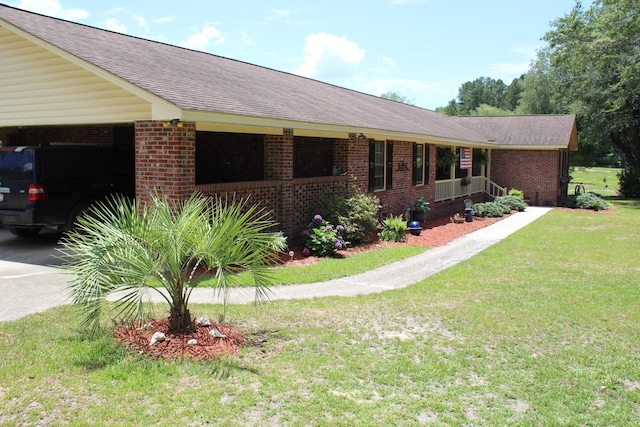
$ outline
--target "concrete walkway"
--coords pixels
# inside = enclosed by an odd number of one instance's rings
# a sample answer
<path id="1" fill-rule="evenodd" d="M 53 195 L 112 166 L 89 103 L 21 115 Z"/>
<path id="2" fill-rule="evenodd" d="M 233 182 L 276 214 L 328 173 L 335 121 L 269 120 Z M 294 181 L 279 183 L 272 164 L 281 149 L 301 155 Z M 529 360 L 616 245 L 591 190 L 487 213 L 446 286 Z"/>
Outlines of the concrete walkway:
<path id="1" fill-rule="evenodd" d="M 417 282 L 476 254 L 544 215 L 551 208 L 528 207 L 526 211 L 512 215 L 498 222 L 457 239 L 444 246 L 431 249 L 419 255 L 378 268 L 358 275 L 311 284 L 280 286 L 275 286 L 270 289 L 270 299 L 294 299 L 331 296 L 349 296 L 372 293 L 401 288 Z M 11 273 L 17 270 L 18 264 L 0 260 L 0 292 L 3 296 L 3 303 L 0 307 L 0 321 L 12 320 L 71 302 L 66 293 L 67 278 L 64 272 L 56 268 L 35 266 L 32 272 L 17 277 Z M 194 288 L 190 302 L 195 303 L 220 303 L 222 299 L 209 288 Z M 250 288 L 230 289 L 228 303 L 246 303 L 254 301 L 254 291 Z M 165 301 L 157 292 L 149 292 L 149 299 L 155 302 Z M 116 299 L 120 296 L 116 293 L 109 296 L 110 301 Z M 20 286 L 16 285 L 19 278 Z"/>
<path id="2" fill-rule="evenodd" d="M 525 212 L 514 214 L 491 225 L 454 240 L 443 246 L 434 248 L 413 257 L 386 265 L 370 271 L 352 276 L 317 283 L 271 287 L 269 299 L 295 299 L 332 296 L 351 296 L 379 292 L 408 286 L 469 258 L 537 219 L 548 212 L 551 208 L 535 207 L 528 207 Z M 193 303 L 220 303 L 221 299 L 212 288 L 195 288 L 189 301 Z M 228 303 L 248 303 L 254 301 L 255 294 L 252 288 L 237 288 L 229 290 Z M 164 301 L 156 291 L 149 295 L 152 301 L 159 302 Z M 109 299 L 117 299 L 119 294 L 112 294 Z"/>

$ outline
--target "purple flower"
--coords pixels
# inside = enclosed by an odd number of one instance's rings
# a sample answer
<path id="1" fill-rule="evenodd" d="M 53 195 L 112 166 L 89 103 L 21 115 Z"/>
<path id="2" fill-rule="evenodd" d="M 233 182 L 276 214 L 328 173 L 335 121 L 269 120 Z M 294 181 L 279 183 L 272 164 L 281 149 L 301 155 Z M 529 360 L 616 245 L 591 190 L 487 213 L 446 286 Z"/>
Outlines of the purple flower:
<path id="1" fill-rule="evenodd" d="M 325 231 L 332 231 L 333 229 L 334 228 L 330 225 L 328 225 L 325 227 Z"/>
<path id="2" fill-rule="evenodd" d="M 303 254 L 306 256 L 309 256 L 310 255 L 310 251 L 309 249 L 305 247 L 303 250 Z"/>
<path id="3" fill-rule="evenodd" d="M 342 243 L 339 239 L 337 242 L 336 240 L 335 246 L 337 250 L 342 249 Z"/>
<path id="4" fill-rule="evenodd" d="M 314 217 L 314 221 L 318 221 L 319 222 L 323 221 L 323 219 L 321 215 L 317 214 Z"/>
<path id="5" fill-rule="evenodd" d="M 338 236 L 337 237 L 338 240 L 343 241 L 343 239 L 344 241 L 343 236 L 340 235 Z"/>
<path id="6" fill-rule="evenodd" d="M 303 230 L 302 233 L 303 236 L 309 236 L 310 234 L 308 230 Z"/>
<path id="7" fill-rule="evenodd" d="M 342 225 L 338 225 L 336 228 L 337 231 L 339 232 L 343 232 L 345 230 L 343 226 Z"/>

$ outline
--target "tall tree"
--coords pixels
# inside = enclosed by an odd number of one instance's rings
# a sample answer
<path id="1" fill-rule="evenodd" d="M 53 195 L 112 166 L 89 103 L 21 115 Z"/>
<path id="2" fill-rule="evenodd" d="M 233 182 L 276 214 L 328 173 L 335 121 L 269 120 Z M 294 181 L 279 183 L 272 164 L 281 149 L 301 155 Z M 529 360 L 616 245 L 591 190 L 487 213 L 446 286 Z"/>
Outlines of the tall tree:
<path id="1" fill-rule="evenodd" d="M 622 152 L 626 160 L 627 176 L 640 177 L 640 3 L 636 0 L 598 0 L 587 11 L 578 3 L 570 13 L 552 23 L 552 30 L 545 35 L 545 39 L 549 44 L 551 64 L 559 75 L 563 90 L 572 99 L 571 110 L 580 116 L 581 140 L 591 142 L 599 140 L 608 141 Z M 632 187 L 639 190 L 632 195 L 621 187 L 623 193 L 630 196 L 640 196 L 640 184 L 632 182 Z"/>

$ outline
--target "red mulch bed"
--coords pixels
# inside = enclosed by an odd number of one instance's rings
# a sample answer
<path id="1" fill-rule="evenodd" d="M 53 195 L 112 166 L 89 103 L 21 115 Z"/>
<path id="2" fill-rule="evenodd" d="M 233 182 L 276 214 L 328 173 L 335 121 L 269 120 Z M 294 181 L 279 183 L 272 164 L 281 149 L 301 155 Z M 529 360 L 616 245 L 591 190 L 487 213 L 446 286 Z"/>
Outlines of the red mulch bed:
<path id="1" fill-rule="evenodd" d="M 433 247 L 438 246 L 444 246 L 449 242 L 457 238 L 487 226 L 507 217 L 507 216 L 500 218 L 476 218 L 471 222 L 453 223 L 449 217 L 443 217 L 427 220 L 426 227 L 424 227 L 419 236 L 414 236 L 407 232 L 407 242 L 403 243 L 386 242 L 380 241 L 375 237 L 371 243 L 362 244 L 339 251 L 336 256 L 341 257 L 347 257 L 356 253 L 396 245 L 412 245 Z M 310 256 L 305 256 L 302 252 L 303 246 L 294 246 L 287 249 L 280 258 L 283 265 L 303 265 L 318 262 L 321 258 Z M 294 253 L 293 257 L 287 254 L 292 250 Z"/>
<path id="2" fill-rule="evenodd" d="M 129 345 L 139 353 L 153 357 L 169 359 L 178 358 L 190 358 L 200 360 L 207 360 L 228 354 L 235 354 L 243 343 L 247 341 L 247 336 L 231 326 L 215 324 L 208 326 L 196 325 L 195 330 L 188 334 L 170 332 L 168 328 L 168 319 L 150 319 L 146 325 L 117 326 L 114 331 L 116 338 Z M 166 337 L 164 341 L 150 345 L 151 339 L 155 332 L 163 332 Z M 213 327 L 226 336 L 222 338 L 214 337 L 210 333 Z M 197 344 L 187 344 L 192 339 L 196 339 Z"/>
<path id="3" fill-rule="evenodd" d="M 247 341 L 248 337 L 235 328 L 227 325 L 213 324 L 209 326 L 197 326 L 193 332 L 186 334 L 171 333 L 168 329 L 168 319 L 150 319 L 145 326 L 137 325 L 115 327 L 114 333 L 117 338 L 131 347 L 139 353 L 153 357 L 169 359 L 178 358 L 190 358 L 200 360 L 207 360 L 229 354 L 235 354 L 243 343 Z M 337 256 L 344 257 L 361 252 L 380 248 L 386 246 L 407 244 L 433 247 L 445 245 L 452 240 L 501 220 L 503 218 L 494 218 L 476 219 L 472 222 L 454 223 L 447 217 L 428 220 L 419 237 L 407 233 L 408 241 L 404 243 L 397 243 L 378 241 L 360 245 L 340 251 Z M 297 265 L 314 263 L 321 259 L 311 256 L 307 257 L 302 254 L 302 247 L 291 247 L 286 250 L 281 257 L 282 265 Z M 154 332 L 163 332 L 167 338 L 163 341 L 149 345 Z M 212 336 L 209 331 L 214 327 L 224 334 L 226 338 L 217 338 Z M 187 344 L 190 339 L 195 339 L 197 344 Z M 291 249 L 294 253 L 293 257 L 287 254 Z"/>

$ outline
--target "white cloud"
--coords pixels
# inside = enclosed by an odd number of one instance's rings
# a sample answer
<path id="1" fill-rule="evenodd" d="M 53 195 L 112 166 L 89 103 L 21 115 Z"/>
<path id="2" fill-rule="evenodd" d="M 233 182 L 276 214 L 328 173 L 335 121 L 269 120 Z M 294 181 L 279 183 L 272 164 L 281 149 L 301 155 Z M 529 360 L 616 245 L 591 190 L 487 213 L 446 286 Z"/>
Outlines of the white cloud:
<path id="1" fill-rule="evenodd" d="M 484 72 L 489 75 L 505 80 L 505 83 L 510 83 L 511 80 L 529 71 L 531 61 L 536 58 L 537 47 L 532 46 L 515 46 L 510 49 L 511 51 L 524 57 L 522 62 L 500 63 L 490 64 Z"/>
<path id="2" fill-rule="evenodd" d="M 137 15 L 133 15 L 132 18 L 138 23 L 139 27 L 143 29 L 146 33 L 150 33 L 150 27 L 149 25 L 143 16 Z"/>
<path id="3" fill-rule="evenodd" d="M 246 46 L 252 46 L 253 44 L 253 42 L 246 32 L 242 32 L 241 35 L 241 43 Z"/>
<path id="4" fill-rule="evenodd" d="M 521 63 L 498 63 L 489 65 L 486 70 L 486 74 L 505 80 L 506 79 L 505 83 L 510 83 L 510 79 L 511 80 L 525 73 L 529 70 L 530 62 L 529 61 Z"/>
<path id="5" fill-rule="evenodd" d="M 72 8 L 70 9 L 63 8 L 58 0 L 20 0 L 16 5 L 16 7 L 38 13 L 45 15 L 51 16 L 73 21 L 76 21 L 88 18 L 91 14 L 89 12 L 83 9 Z"/>
<path id="6" fill-rule="evenodd" d="M 293 72 L 306 77 L 317 78 L 339 77 L 353 74 L 359 63 L 364 59 L 365 53 L 364 49 L 359 48 L 357 44 L 349 40 L 345 37 L 341 37 L 325 33 L 309 34 L 306 38 L 304 62 Z"/>
<path id="7" fill-rule="evenodd" d="M 383 63 L 384 64 L 392 68 L 395 68 L 396 64 L 392 57 L 384 56 L 381 59 Z"/>
<path id="8" fill-rule="evenodd" d="M 164 16 L 166 17 L 161 17 L 153 20 L 153 22 L 159 24 L 170 23 L 174 21 L 175 21 L 176 17 L 174 16 Z"/>
<path id="9" fill-rule="evenodd" d="M 103 27 L 108 30 L 115 32 L 126 34 L 126 27 L 117 20 L 118 19 L 112 18 L 108 18 L 103 21 Z"/>
<path id="10" fill-rule="evenodd" d="M 223 42 L 224 38 L 218 31 L 214 26 L 205 26 L 200 32 L 193 34 L 185 41 L 180 41 L 180 46 L 188 48 L 202 51 L 206 50 L 209 46 L 213 45 L 217 45 Z"/>

